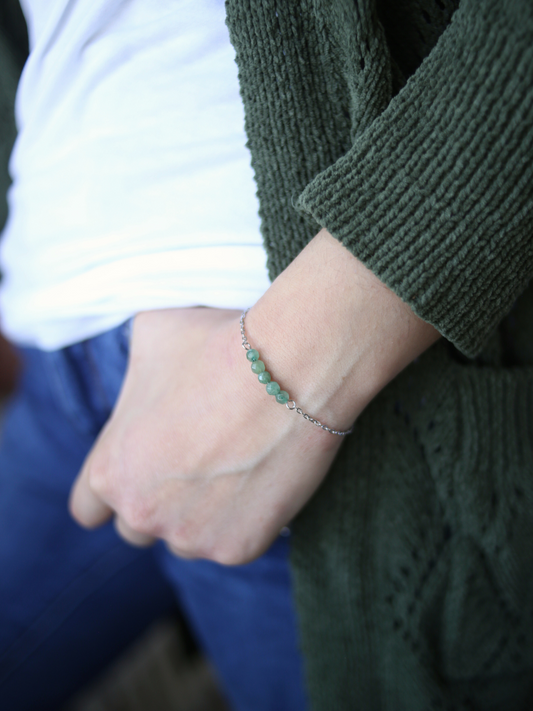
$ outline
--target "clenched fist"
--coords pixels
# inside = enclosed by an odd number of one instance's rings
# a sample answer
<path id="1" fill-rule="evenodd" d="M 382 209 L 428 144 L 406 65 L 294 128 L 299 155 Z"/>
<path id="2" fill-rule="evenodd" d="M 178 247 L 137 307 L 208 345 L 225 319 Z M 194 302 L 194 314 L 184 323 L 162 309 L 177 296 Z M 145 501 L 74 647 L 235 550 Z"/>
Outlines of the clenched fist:
<path id="1" fill-rule="evenodd" d="M 259 556 L 306 502 L 323 479 L 342 440 L 317 429 L 269 397 L 251 370 L 240 341 L 239 312 L 214 309 L 176 309 L 139 314 L 134 323 L 129 366 L 116 408 L 87 459 L 71 495 L 71 512 L 82 525 L 93 528 L 115 514 L 118 531 L 128 541 L 142 546 L 153 538 L 163 539 L 179 556 L 207 558 L 225 564 L 242 564 Z"/>

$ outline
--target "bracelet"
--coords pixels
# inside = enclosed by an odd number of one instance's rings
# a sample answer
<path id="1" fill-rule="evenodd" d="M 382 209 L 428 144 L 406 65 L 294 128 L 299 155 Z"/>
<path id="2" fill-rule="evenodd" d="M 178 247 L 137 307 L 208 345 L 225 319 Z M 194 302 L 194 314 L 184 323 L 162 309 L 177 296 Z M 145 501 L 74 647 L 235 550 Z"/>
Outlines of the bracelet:
<path id="1" fill-rule="evenodd" d="M 242 341 L 242 347 L 247 351 L 246 356 L 251 363 L 251 368 L 254 373 L 258 375 L 259 382 L 266 384 L 266 390 L 269 395 L 273 395 L 278 403 L 285 404 L 288 409 L 296 412 L 315 425 L 332 434 L 343 436 L 349 434 L 353 431 L 353 427 L 346 431 L 337 431 L 328 427 L 304 412 L 300 407 L 297 407 L 296 402 L 290 398 L 288 392 L 282 390 L 277 382 L 272 381 L 270 373 L 266 371 L 264 362 L 259 359 L 259 354 L 257 350 L 252 348 L 245 335 L 244 324 L 245 317 L 249 309 L 246 309 L 242 314 L 240 320 L 240 325 Z"/>

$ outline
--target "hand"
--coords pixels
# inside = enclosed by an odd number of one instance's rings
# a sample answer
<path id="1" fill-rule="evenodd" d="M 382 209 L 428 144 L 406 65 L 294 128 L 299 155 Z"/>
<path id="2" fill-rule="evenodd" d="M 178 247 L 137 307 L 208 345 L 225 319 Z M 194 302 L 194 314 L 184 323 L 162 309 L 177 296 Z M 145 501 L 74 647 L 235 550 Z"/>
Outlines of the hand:
<path id="1" fill-rule="evenodd" d="M 340 445 L 342 439 L 321 431 L 273 400 L 251 371 L 241 344 L 239 324 L 240 312 L 211 309 L 175 309 L 138 314 L 134 322 L 130 363 L 116 408 L 86 461 L 71 495 L 70 511 L 83 526 L 98 526 L 115 513 L 117 529 L 125 539 L 137 544 L 149 543 L 152 537 L 164 539 L 177 555 L 206 558 L 225 564 L 244 564 L 260 555 L 311 496 L 324 477 Z"/>
<path id="2" fill-rule="evenodd" d="M 181 557 L 203 557 L 227 564 L 247 563 L 265 551 L 278 533 L 306 503 L 326 475 L 343 439 L 317 428 L 275 402 L 253 376 L 240 344 L 239 312 L 214 309 L 175 309 L 138 314 L 133 329 L 130 363 L 116 408 L 86 461 L 71 495 L 70 511 L 81 524 L 90 527 L 100 525 L 115 513 L 117 529 L 131 543 L 143 544 L 160 537 Z M 364 408 L 389 381 L 440 336 L 434 328 L 423 321 L 326 231 L 319 233 L 277 279 L 247 315 L 246 328 L 250 343 L 258 350 L 272 376 L 309 413 L 331 427 L 347 430 Z"/>

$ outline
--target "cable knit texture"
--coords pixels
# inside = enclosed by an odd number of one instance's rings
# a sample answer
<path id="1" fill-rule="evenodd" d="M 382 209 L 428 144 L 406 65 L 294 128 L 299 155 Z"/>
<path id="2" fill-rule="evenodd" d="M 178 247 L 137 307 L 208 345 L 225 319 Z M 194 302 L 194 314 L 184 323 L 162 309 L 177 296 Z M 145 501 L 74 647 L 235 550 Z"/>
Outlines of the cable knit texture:
<path id="1" fill-rule="evenodd" d="M 314 711 L 348 710 L 369 711 L 519 711 L 533 708 L 533 291 L 527 286 L 533 274 L 533 6 L 530 0 L 260 0 L 227 0 L 227 22 L 236 51 L 249 143 L 261 207 L 262 229 L 272 278 L 282 271 L 323 225 L 419 314 L 446 337 L 410 366 L 371 403 L 347 438 L 322 488 L 293 525 L 293 570 L 311 703 Z"/>

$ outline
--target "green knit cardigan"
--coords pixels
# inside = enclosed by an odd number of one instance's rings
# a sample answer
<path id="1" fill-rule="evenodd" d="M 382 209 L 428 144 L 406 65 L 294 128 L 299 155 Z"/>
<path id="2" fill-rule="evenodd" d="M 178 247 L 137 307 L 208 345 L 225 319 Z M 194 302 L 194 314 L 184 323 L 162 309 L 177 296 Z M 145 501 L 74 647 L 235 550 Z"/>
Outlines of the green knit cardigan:
<path id="1" fill-rule="evenodd" d="M 358 419 L 354 433 L 347 437 L 324 485 L 294 524 L 292 565 L 310 697 L 314 711 L 532 710 L 533 704 L 533 293 L 527 286 L 533 274 L 533 1 L 523 0 L 227 0 L 227 22 L 236 54 L 271 278 L 277 276 L 323 225 L 444 338 L 388 385 Z"/>
<path id="2" fill-rule="evenodd" d="M 533 8 L 532 0 L 330 0 L 228 0 L 227 22 L 236 52 L 271 278 L 277 276 L 323 225 L 445 337 L 408 368 L 371 403 L 345 441 L 324 485 L 293 526 L 293 571 L 311 704 L 314 711 L 512 711 L 533 709 L 533 292 L 527 285 L 533 273 Z M 15 0 L 4 0 L 0 14 L 0 39 L 17 42 L 19 65 L 25 53 Z M 11 95 L 11 84 L 0 83 L 0 101 Z M 11 131 L 9 118 L 0 127 L 6 136 Z"/>

